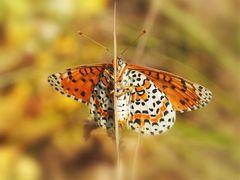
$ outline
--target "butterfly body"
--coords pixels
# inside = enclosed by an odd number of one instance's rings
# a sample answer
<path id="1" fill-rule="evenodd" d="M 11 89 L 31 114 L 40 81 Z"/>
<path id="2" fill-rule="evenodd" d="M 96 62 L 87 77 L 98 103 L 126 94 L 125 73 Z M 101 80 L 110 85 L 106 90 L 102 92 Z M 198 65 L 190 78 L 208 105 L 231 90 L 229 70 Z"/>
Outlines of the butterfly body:
<path id="1" fill-rule="evenodd" d="M 116 110 L 119 124 L 125 124 L 131 129 L 139 133 L 156 135 L 163 133 L 170 129 L 173 125 L 175 121 L 175 116 L 176 112 L 181 112 L 190 111 L 206 105 L 212 97 L 211 92 L 202 86 L 191 82 L 173 74 L 163 71 L 125 63 L 121 58 L 118 58 L 117 63 L 117 79 L 114 81 L 114 73 L 113 64 L 106 64 L 87 66 L 81 66 L 70 69 L 64 72 L 51 75 L 48 80 L 52 86 L 63 94 L 78 101 L 85 103 L 89 105 L 91 117 L 102 127 L 109 129 L 114 128 L 114 110 Z M 114 83 L 117 83 L 116 95 L 117 101 L 116 109 L 114 109 Z"/>

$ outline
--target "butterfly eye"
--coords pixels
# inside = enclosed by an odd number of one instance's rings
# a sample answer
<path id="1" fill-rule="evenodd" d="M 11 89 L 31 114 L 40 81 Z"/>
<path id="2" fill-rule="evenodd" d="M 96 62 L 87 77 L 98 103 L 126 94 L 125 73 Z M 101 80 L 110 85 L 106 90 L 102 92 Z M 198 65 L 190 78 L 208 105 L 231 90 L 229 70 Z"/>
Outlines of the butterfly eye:
<path id="1" fill-rule="evenodd" d="M 118 58 L 118 65 L 121 66 L 123 65 L 123 60 L 120 58 Z"/>

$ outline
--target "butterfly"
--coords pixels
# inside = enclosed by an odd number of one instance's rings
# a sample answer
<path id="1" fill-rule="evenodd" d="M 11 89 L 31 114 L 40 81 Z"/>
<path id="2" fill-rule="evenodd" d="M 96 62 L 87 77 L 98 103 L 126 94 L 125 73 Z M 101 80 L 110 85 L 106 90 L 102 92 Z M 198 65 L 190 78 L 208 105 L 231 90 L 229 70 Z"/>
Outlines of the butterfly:
<path id="1" fill-rule="evenodd" d="M 114 111 L 117 111 L 119 126 L 126 126 L 135 131 L 143 134 L 156 135 L 161 134 L 169 130 L 175 122 L 176 116 L 176 112 L 181 112 L 191 111 L 206 106 L 212 97 L 212 93 L 204 87 L 178 76 L 165 71 L 155 69 L 126 63 L 122 58 L 118 58 L 116 63 L 118 77 L 116 81 L 114 79 L 114 64 L 83 65 L 72 68 L 70 68 L 63 72 L 53 74 L 48 77 L 48 81 L 51 85 L 53 87 L 62 94 L 79 102 L 88 104 L 90 110 L 91 118 L 95 120 L 100 126 L 109 129 L 114 128 Z M 116 109 L 114 109 L 114 82 L 117 83 L 116 95 L 117 101 Z"/>

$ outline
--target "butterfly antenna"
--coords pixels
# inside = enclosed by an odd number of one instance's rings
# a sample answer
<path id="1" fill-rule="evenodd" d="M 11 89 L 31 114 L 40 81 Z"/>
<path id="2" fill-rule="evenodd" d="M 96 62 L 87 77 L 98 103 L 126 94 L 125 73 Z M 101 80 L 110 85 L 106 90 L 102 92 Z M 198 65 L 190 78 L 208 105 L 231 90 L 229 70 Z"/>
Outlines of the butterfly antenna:
<path id="1" fill-rule="evenodd" d="M 107 47 L 96 41 L 90 37 L 84 34 L 83 32 L 79 31 L 78 33 L 79 35 L 84 37 L 92 42 L 97 45 L 105 49 L 106 51 L 111 53 L 109 49 Z"/>
<path id="2" fill-rule="evenodd" d="M 145 28 L 137 37 L 136 39 L 132 41 L 130 45 L 125 48 L 121 53 L 122 56 L 133 44 L 135 44 L 136 40 L 137 42 L 139 38 L 143 35 L 147 33 L 147 31 Z"/>

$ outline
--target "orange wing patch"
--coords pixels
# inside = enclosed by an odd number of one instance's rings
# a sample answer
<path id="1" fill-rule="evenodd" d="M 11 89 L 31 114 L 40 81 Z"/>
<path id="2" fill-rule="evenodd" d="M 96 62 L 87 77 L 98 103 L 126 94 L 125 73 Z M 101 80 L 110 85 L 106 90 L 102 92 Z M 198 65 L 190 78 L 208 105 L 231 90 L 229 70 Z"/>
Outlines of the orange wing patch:
<path id="1" fill-rule="evenodd" d="M 136 70 L 140 72 L 145 74 L 148 78 L 152 80 L 154 83 L 159 89 L 160 90 L 165 93 L 167 97 L 171 102 L 172 103 L 175 110 L 180 112 L 189 111 L 202 107 L 208 104 L 208 103 L 212 97 L 212 93 L 204 87 L 200 85 L 191 82 L 179 76 L 163 71 L 145 67 L 143 67 L 135 65 L 128 65 L 128 68 L 131 69 Z"/>
<path id="2" fill-rule="evenodd" d="M 143 100 L 143 101 L 148 99 L 148 94 L 146 92 L 144 87 L 140 86 L 136 87 L 135 88 L 136 93 L 132 94 L 132 97 L 131 101 L 133 102 L 141 100 Z"/>
<path id="3" fill-rule="evenodd" d="M 73 68 L 68 69 L 64 72 L 53 74 L 48 77 L 48 82 L 58 91 L 62 94 L 66 96 L 76 100 L 87 104 L 88 103 L 92 93 L 93 89 L 94 86 L 98 83 L 100 75 L 104 70 L 105 69 L 107 69 L 112 65 L 108 64 L 99 64 L 101 65 L 85 66 L 81 66 Z"/>

